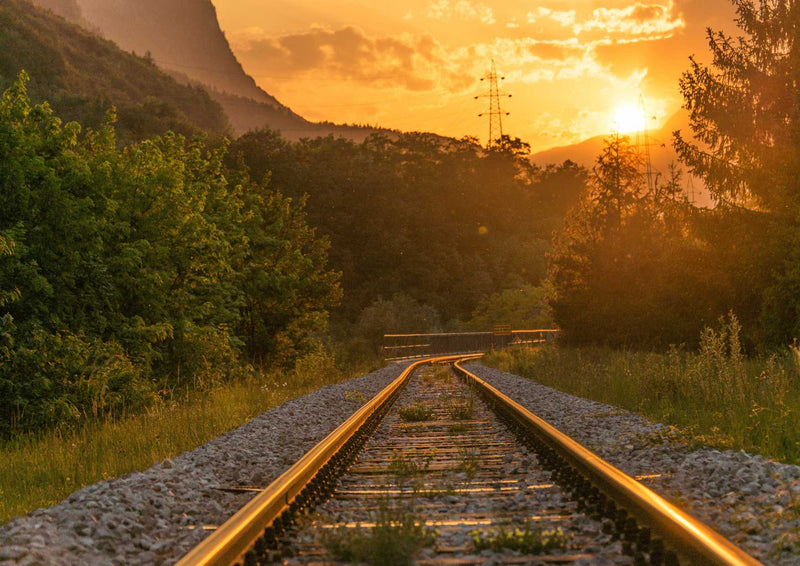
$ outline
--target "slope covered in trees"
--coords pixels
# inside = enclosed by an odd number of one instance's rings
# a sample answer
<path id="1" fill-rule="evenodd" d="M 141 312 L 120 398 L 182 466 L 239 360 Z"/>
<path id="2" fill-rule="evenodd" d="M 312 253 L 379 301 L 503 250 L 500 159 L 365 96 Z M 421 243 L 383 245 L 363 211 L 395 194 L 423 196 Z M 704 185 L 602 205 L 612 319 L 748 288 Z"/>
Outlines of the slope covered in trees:
<path id="1" fill-rule="evenodd" d="M 356 322 L 364 309 L 379 300 L 389 301 L 398 294 L 406 295 L 426 308 L 431 307 L 444 324 L 469 320 L 480 299 L 505 290 L 539 285 L 545 274 L 544 251 L 548 248 L 552 231 L 559 228 L 566 210 L 574 204 L 585 183 L 585 171 L 570 162 L 541 170 L 531 166 L 524 153 L 516 153 L 511 145 L 504 151 L 485 151 L 473 139 L 454 140 L 426 134 L 403 134 L 394 139 L 375 134 L 360 144 L 330 137 L 292 143 L 267 130 L 244 135 L 232 144 L 229 161 L 243 160 L 256 179 L 269 178 L 271 186 L 294 198 L 307 194 L 309 222 L 332 240 L 331 264 L 343 272 L 344 300 L 338 318 Z"/>
<path id="2" fill-rule="evenodd" d="M 98 128 L 104 123 L 106 113 L 113 105 L 117 109 L 119 137 L 124 140 L 139 140 L 171 130 L 187 135 L 203 131 L 220 134 L 228 130 L 228 122 L 221 107 L 201 88 L 182 85 L 157 68 L 153 62 L 122 51 L 114 44 L 35 6 L 24 0 L 4 0 L 0 6 L 0 89 L 6 89 L 23 69 L 30 75 L 29 92 L 34 101 L 46 101 L 66 120 L 76 120 L 88 127 Z"/>

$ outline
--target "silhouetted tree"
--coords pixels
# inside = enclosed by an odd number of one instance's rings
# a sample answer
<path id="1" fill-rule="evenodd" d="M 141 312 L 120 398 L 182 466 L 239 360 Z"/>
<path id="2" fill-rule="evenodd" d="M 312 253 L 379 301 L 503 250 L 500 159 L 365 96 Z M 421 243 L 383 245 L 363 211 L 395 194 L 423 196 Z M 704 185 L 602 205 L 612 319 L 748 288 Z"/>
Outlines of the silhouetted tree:
<path id="1" fill-rule="evenodd" d="M 746 239 L 760 241 L 760 246 L 729 267 L 751 286 L 758 286 L 759 296 L 751 298 L 761 307 L 759 337 L 773 344 L 787 343 L 800 334 L 800 257 L 797 252 L 800 241 L 800 100 L 796 93 L 800 84 L 800 3 L 792 0 L 734 0 L 738 25 L 743 34 L 736 38 L 709 30 L 708 37 L 713 62 L 707 66 L 691 58 L 691 68 L 682 77 L 680 85 L 691 120 L 691 127 L 695 140 L 690 140 L 681 132 L 675 133 L 675 146 L 681 159 L 695 175 L 700 175 L 722 208 L 741 207 L 750 211 L 750 216 L 764 216 L 745 224 L 757 232 L 746 235 Z M 740 243 L 722 232 L 712 244 L 721 252 Z M 752 323 L 740 314 L 746 329 Z M 731 305 L 737 312 L 748 305 Z"/>

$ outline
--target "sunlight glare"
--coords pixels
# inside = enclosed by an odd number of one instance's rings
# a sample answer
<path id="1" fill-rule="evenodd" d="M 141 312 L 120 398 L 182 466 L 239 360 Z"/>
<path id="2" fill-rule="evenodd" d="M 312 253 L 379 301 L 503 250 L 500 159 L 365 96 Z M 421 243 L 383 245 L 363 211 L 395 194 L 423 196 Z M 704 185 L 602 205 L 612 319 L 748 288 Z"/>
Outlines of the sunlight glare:
<path id="1" fill-rule="evenodd" d="M 645 121 L 642 111 L 633 104 L 626 103 L 617 106 L 612 122 L 612 127 L 616 132 L 623 133 L 629 133 L 643 130 Z"/>

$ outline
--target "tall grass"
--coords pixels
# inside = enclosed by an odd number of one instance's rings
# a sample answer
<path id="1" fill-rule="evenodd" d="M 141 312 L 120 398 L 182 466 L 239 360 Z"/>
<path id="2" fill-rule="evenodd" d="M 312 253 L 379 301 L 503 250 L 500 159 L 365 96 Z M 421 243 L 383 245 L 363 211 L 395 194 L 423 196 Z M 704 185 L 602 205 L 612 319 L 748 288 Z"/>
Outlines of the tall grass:
<path id="1" fill-rule="evenodd" d="M 143 414 L 88 424 L 76 431 L 66 432 L 57 431 L 20 438 L 0 444 L 0 524 L 34 509 L 55 504 L 72 492 L 100 480 L 147 468 L 157 462 L 198 446 L 211 439 L 244 423 L 266 410 L 328 384 L 339 382 L 356 373 L 336 370 L 324 354 L 314 354 L 300 362 L 294 371 L 284 374 L 275 373 L 257 376 L 221 386 L 203 393 L 195 392 Z"/>
<path id="2" fill-rule="evenodd" d="M 698 352 L 686 352 L 674 347 L 666 354 L 643 353 L 597 348 L 564 348 L 552 346 L 497 352 L 487 357 L 484 363 L 576 395 L 619 406 L 681 429 L 695 441 L 721 448 L 744 449 L 792 463 L 800 463 L 800 377 L 797 358 L 800 353 L 793 349 L 767 358 L 749 359 L 744 356 L 739 338 L 741 328 L 735 316 L 731 315 L 715 329 L 707 328 L 702 335 Z"/>

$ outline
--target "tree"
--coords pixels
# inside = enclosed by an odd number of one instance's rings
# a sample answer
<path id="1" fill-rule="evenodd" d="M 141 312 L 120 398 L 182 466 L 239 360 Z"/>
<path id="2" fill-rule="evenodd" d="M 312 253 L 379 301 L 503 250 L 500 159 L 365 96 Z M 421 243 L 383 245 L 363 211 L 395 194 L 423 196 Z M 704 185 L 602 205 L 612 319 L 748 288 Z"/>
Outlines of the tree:
<path id="1" fill-rule="evenodd" d="M 655 185 L 653 193 L 646 193 L 644 179 L 639 172 L 640 159 L 626 139 L 616 136 L 609 139 L 593 171 L 590 188 L 579 207 L 569 215 L 563 232 L 557 236 L 553 251 L 549 256 L 549 271 L 555 292 L 551 300 L 553 315 L 566 340 L 575 343 L 594 343 L 633 347 L 662 347 L 671 343 L 694 342 L 704 324 L 712 321 L 728 308 L 727 298 L 731 295 L 716 287 L 724 287 L 724 272 L 716 269 L 718 264 L 705 257 L 704 245 L 688 220 L 688 203 L 664 197 L 675 187 Z"/>
<path id="2" fill-rule="evenodd" d="M 47 104 L 31 106 L 24 75 L 0 97 L 0 308 L 0 434 L 80 422 L 88 413 L 98 417 L 110 412 L 136 409 L 152 401 L 156 391 L 206 387 L 241 373 L 243 353 L 256 362 L 290 365 L 307 350 L 314 335 L 325 330 L 327 312 L 339 299 L 338 274 L 327 269 L 327 242 L 308 227 L 301 206 L 251 180 L 242 170 L 225 168 L 226 144 L 209 147 L 201 136 L 190 141 L 171 132 L 118 150 L 112 113 L 101 131 L 82 133 L 78 123 L 63 124 Z"/>
<path id="3" fill-rule="evenodd" d="M 800 82 L 800 3 L 790 0 L 734 0 L 741 36 L 734 38 L 719 32 L 707 32 L 713 62 L 708 67 L 691 58 L 691 67 L 683 76 L 680 83 L 695 140 L 687 139 L 682 132 L 675 132 L 675 146 L 682 161 L 690 167 L 694 175 L 701 175 L 722 209 L 741 208 L 758 217 L 747 224 L 757 231 L 746 234 L 744 238 L 761 243 L 747 256 L 738 253 L 739 261 L 730 267 L 736 272 L 737 286 L 758 286 L 757 302 L 761 311 L 757 335 L 768 344 L 785 344 L 800 335 L 800 303 L 796 292 L 800 285 L 800 257 L 796 252 L 800 234 L 800 101 L 796 93 Z M 741 243 L 724 233 L 710 244 L 721 251 Z M 753 322 L 740 314 L 749 306 L 744 303 L 732 306 L 749 328 Z"/>
<path id="4" fill-rule="evenodd" d="M 737 23 L 744 35 L 734 38 L 721 32 L 707 31 L 712 57 L 711 67 L 690 58 L 691 68 L 681 77 L 680 86 L 690 116 L 692 132 L 696 141 L 689 140 L 680 132 L 675 133 L 675 146 L 682 162 L 689 166 L 693 174 L 702 176 L 714 196 L 721 202 L 748 205 L 775 212 L 794 214 L 800 193 L 800 99 L 796 94 L 800 79 L 800 3 L 790 0 L 733 0 L 738 14 Z"/>

